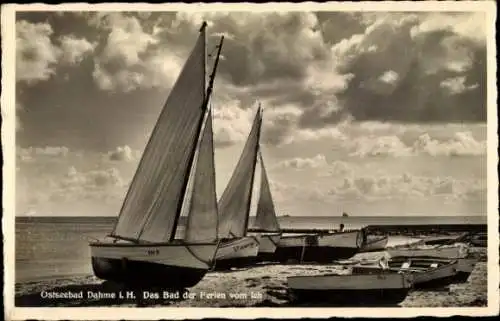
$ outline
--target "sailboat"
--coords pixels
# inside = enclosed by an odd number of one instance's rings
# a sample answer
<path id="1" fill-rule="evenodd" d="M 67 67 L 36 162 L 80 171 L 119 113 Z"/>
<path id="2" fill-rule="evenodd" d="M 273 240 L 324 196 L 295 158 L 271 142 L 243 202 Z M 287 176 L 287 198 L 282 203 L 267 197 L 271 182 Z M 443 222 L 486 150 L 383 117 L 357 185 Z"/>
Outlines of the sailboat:
<path id="1" fill-rule="evenodd" d="M 260 105 L 254 119 L 251 130 L 237 164 L 229 181 L 218 203 L 218 211 L 219 215 L 218 228 L 218 236 L 221 242 L 216 254 L 215 268 L 219 270 L 228 268 L 245 266 L 254 263 L 257 257 L 259 246 L 259 235 L 247 235 L 247 231 L 255 176 L 255 170 L 258 151 L 262 118 Z"/>
<path id="2" fill-rule="evenodd" d="M 258 252 L 258 259 L 261 261 L 276 261 L 285 262 L 290 260 L 302 262 L 330 262 L 334 260 L 345 259 L 350 258 L 358 252 L 364 243 L 364 230 L 344 231 L 333 233 L 322 233 L 318 234 L 317 232 L 292 234 L 283 235 L 284 230 L 280 226 L 277 218 L 274 204 L 269 186 L 269 182 L 262 155 L 259 143 L 256 162 L 257 160 L 260 164 L 260 193 L 257 205 L 257 213 L 254 225 L 250 230 L 255 235 L 260 238 L 260 244 Z"/>
<path id="3" fill-rule="evenodd" d="M 253 228 L 258 229 L 263 232 L 259 234 L 260 238 L 260 244 L 258 252 L 258 258 L 263 261 L 272 259 L 278 243 L 281 237 L 281 232 L 279 223 L 277 219 L 274 203 L 270 189 L 269 182 L 262 155 L 261 149 L 259 147 L 258 155 L 258 159 L 260 166 L 260 191 L 258 200 L 256 217 Z"/>
<path id="4" fill-rule="evenodd" d="M 167 99 L 151 134 L 124 200 L 116 223 L 111 233 L 101 240 L 91 242 L 90 247 L 93 271 L 98 278 L 123 284 L 160 286 L 168 288 L 188 288 L 198 283 L 212 266 L 219 242 L 217 235 L 217 208 L 211 111 L 208 104 L 212 90 L 223 41 L 221 37 L 208 86 L 205 79 L 206 53 L 206 23 L 202 24 L 200 34 Z M 179 219 L 183 211 L 187 212 L 184 236 L 176 239 Z"/>

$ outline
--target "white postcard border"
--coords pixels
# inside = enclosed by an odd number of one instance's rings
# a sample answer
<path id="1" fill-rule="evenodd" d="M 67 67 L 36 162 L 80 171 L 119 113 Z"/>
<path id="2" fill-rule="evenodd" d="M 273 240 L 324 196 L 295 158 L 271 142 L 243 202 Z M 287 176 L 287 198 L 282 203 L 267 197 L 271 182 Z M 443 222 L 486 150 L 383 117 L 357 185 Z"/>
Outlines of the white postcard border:
<path id="1" fill-rule="evenodd" d="M 92 4 L 78 3 L 54 5 L 40 4 L 19 5 L 15 4 L 2 5 L 1 11 L 2 37 L 2 94 L 1 98 L 2 114 L 2 146 L 4 163 L 3 172 L 3 214 L 2 225 L 4 236 L 4 296 L 5 316 L 6 320 L 40 319 L 49 320 L 65 319 L 108 320 L 127 319 L 131 320 L 148 319 L 196 319 L 217 317 L 245 319 L 251 319 L 261 317 L 272 318 L 333 317 L 381 317 L 450 316 L 457 315 L 472 316 L 495 315 L 499 313 L 499 249 L 498 193 L 498 175 L 496 168 L 498 161 L 497 148 L 498 144 L 497 127 L 496 46 L 495 31 L 496 9 L 494 1 L 425 1 L 421 2 L 385 1 L 386 2 L 271 3 L 261 4 L 241 3 L 181 4 L 114 3 Z M 487 161 L 488 177 L 487 181 L 488 237 L 488 306 L 475 308 L 359 308 L 355 309 L 335 308 L 170 308 L 121 308 L 22 308 L 14 307 L 15 217 L 15 122 L 15 12 L 24 10 L 39 11 L 187 11 L 274 11 L 278 10 L 297 11 L 474 11 L 485 12 L 487 17 L 487 91 L 488 95 L 487 138 L 488 150 Z"/>

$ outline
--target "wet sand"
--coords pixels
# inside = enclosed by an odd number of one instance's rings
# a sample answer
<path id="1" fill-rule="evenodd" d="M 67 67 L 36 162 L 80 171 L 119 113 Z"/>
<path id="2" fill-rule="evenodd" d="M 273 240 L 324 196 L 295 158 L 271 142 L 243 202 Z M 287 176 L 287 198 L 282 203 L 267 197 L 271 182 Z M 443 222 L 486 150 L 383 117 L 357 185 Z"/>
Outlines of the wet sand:
<path id="1" fill-rule="evenodd" d="M 269 264 L 260 264 L 253 267 L 222 272 L 208 272 L 201 282 L 187 292 L 179 291 L 179 298 L 163 299 L 164 289 L 148 289 L 149 298 L 143 298 L 143 291 L 135 291 L 136 298 L 122 299 L 88 298 L 87 290 L 96 295 L 100 293 L 113 293 L 117 297 L 120 291 L 125 297 L 127 289 L 119 289 L 115 286 L 98 279 L 91 275 L 46 279 L 27 282 L 17 283 L 15 289 L 17 306 L 166 306 L 193 307 L 280 307 L 301 306 L 297 304 L 291 304 L 288 299 L 286 284 L 286 277 L 296 275 L 309 275 L 329 273 L 344 274 L 350 273 L 350 266 L 355 263 L 371 261 L 381 256 L 384 252 L 360 253 L 346 262 L 325 265 L 305 264 L 291 264 L 287 265 Z M 399 306 L 404 307 L 454 307 L 487 306 L 487 271 L 486 248 L 477 248 L 471 247 L 469 256 L 477 258 L 478 262 L 466 283 L 460 284 L 452 284 L 446 287 L 438 289 L 421 291 L 413 290 Z M 54 293 L 70 292 L 74 294 L 83 293 L 83 298 L 70 299 L 66 298 L 55 299 L 41 298 L 49 292 Z M 176 292 L 168 291 L 168 295 L 175 296 Z M 328 304 L 318 302 L 318 306 L 328 306 Z M 155 293 L 161 298 L 156 300 Z"/>

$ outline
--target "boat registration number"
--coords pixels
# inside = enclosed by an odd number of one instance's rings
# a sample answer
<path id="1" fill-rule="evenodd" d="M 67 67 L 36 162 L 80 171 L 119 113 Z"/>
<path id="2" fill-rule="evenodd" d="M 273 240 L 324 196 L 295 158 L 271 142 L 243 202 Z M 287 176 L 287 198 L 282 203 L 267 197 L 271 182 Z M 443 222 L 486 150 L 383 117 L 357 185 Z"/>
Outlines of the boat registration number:
<path id="1" fill-rule="evenodd" d="M 257 246 L 258 244 L 253 242 L 251 243 L 249 243 L 244 245 L 234 246 L 233 249 L 235 252 L 248 248 L 252 248 Z"/>
<path id="2" fill-rule="evenodd" d="M 158 249 L 154 249 L 152 250 L 147 250 L 147 255 L 154 256 L 152 255 L 157 255 L 159 254 L 159 250 Z"/>

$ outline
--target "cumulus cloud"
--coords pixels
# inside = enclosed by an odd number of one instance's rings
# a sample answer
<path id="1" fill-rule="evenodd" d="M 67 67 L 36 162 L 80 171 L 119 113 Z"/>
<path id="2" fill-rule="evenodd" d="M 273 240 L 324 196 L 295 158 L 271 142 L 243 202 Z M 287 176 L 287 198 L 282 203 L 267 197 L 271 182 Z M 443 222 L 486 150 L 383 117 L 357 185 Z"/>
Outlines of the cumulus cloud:
<path id="1" fill-rule="evenodd" d="M 351 150 L 350 156 L 364 157 L 383 156 L 393 156 L 391 157 L 424 155 L 433 156 L 473 156 L 486 155 L 487 147 L 486 141 L 477 141 L 469 130 L 464 132 L 456 132 L 452 138 L 444 140 L 433 139 L 428 133 L 420 134 L 411 145 L 406 145 L 398 136 L 376 136 L 360 137 L 348 142 L 346 149 Z"/>
<path id="2" fill-rule="evenodd" d="M 296 199 L 314 199 L 332 203 L 336 200 L 356 200 L 363 201 L 381 199 L 419 199 L 442 198 L 448 200 L 475 201 L 484 201 L 487 191 L 485 179 L 469 178 L 459 178 L 447 176 L 424 176 L 405 172 L 401 174 L 395 174 L 385 171 L 375 171 L 367 164 L 350 163 L 336 160 L 328 162 L 323 155 L 318 155 L 312 158 L 295 158 L 283 161 L 271 168 L 270 175 L 272 182 L 273 195 L 278 194 L 282 198 L 281 202 L 292 201 Z M 285 168 L 292 168 L 306 170 L 317 169 L 316 173 L 308 171 L 309 178 L 301 183 L 285 183 L 275 178 L 280 177 L 277 171 Z"/>
<path id="3" fill-rule="evenodd" d="M 380 136 L 376 137 L 361 137 L 355 140 L 349 144 L 349 148 L 353 150 L 350 154 L 350 156 L 357 156 L 361 157 L 374 156 L 406 156 L 410 155 L 409 149 L 398 137 L 394 136 Z"/>
<path id="4" fill-rule="evenodd" d="M 450 14 L 419 13 L 414 15 L 402 14 L 382 14 L 374 16 L 363 33 L 356 34 L 333 45 L 332 50 L 339 59 L 339 71 L 354 75 L 346 90 L 337 96 L 345 110 L 358 120 L 381 120 L 414 122 L 431 121 L 435 122 L 460 121 L 486 121 L 485 82 L 485 26 L 483 13 L 475 14 L 462 13 Z M 470 90 L 463 90 L 450 96 L 449 86 L 441 86 L 442 82 L 454 77 L 465 77 L 466 81 L 462 86 Z"/>
<path id="5" fill-rule="evenodd" d="M 202 20 L 209 21 L 207 53 L 212 53 L 220 35 L 226 36 L 214 94 L 214 125 L 216 145 L 221 146 L 243 141 L 247 136 L 256 100 L 262 101 L 265 111 L 262 141 L 272 144 L 301 142 L 331 138 L 332 144 L 343 143 L 350 136 L 338 127 L 347 120 L 395 122 L 465 122 L 486 120 L 486 73 L 485 20 L 482 13 L 467 13 L 299 12 L 253 13 L 223 12 L 117 13 L 75 13 L 81 21 L 86 19 L 85 30 L 76 28 L 74 33 L 63 34 L 66 30 L 53 30 L 62 17 L 51 14 L 43 23 L 17 20 L 17 80 L 31 83 L 52 78 L 58 65 L 81 65 L 84 58 L 93 56 L 92 77 L 100 89 L 112 91 L 132 91 L 137 89 L 170 88 L 195 39 Z M 397 141 L 397 135 L 388 134 L 372 148 L 359 141 L 359 148 L 352 151 L 356 155 L 395 154 L 402 146 Z M 401 140 L 411 153 L 412 143 Z M 208 60 L 213 63 L 213 54 Z"/>
<path id="6" fill-rule="evenodd" d="M 79 206 L 86 202 L 95 208 L 105 204 L 117 207 L 125 194 L 128 180 L 123 178 L 118 168 L 112 167 L 105 167 L 96 162 L 97 168 L 89 170 L 88 165 L 69 165 L 72 161 L 66 158 L 54 164 L 54 158 L 45 158 L 38 155 L 35 161 L 25 161 L 20 164 L 20 169 L 16 174 L 16 203 L 21 212 L 29 210 L 44 211 L 49 209 L 54 212 L 45 214 L 56 214 L 69 203 L 72 207 Z M 56 153 L 48 152 L 53 157 Z"/>
<path id="7" fill-rule="evenodd" d="M 428 202 L 439 203 L 442 207 L 446 204 L 457 204 L 471 202 L 482 202 L 486 201 L 487 188 L 484 180 L 470 179 L 460 179 L 444 176 L 436 176 L 432 177 L 415 175 L 410 173 L 405 173 L 398 175 L 393 175 L 385 173 L 373 174 L 359 174 L 357 166 L 344 163 L 335 165 L 341 169 L 326 182 L 313 180 L 300 183 L 296 182 L 286 183 L 276 179 L 271 174 L 271 190 L 278 208 L 287 207 L 291 203 L 300 206 L 305 203 L 310 204 L 329 204 L 336 206 L 353 202 L 361 204 L 368 204 L 375 201 L 401 201 L 404 205 L 408 202 L 420 202 L 424 200 Z"/>
<path id="8" fill-rule="evenodd" d="M 114 168 L 103 169 L 101 170 L 79 171 L 72 165 L 54 187 L 45 192 L 51 202 L 72 201 L 78 201 L 82 199 L 90 199 L 96 201 L 101 201 L 117 203 L 124 193 L 126 185 L 123 180 L 118 169 Z"/>
<path id="9" fill-rule="evenodd" d="M 53 41 L 54 35 L 54 31 L 48 22 L 44 22 L 32 23 L 25 20 L 20 20 L 16 22 L 16 81 L 20 81 L 29 84 L 33 84 L 42 81 L 46 81 L 56 74 L 56 69 L 60 64 L 73 65 L 80 63 L 83 59 L 85 55 L 93 51 L 98 43 L 91 43 L 84 38 L 77 38 L 72 35 L 64 35 Z"/>
<path id="10" fill-rule="evenodd" d="M 466 91 L 471 90 L 478 88 L 478 84 L 477 83 L 472 85 L 466 86 L 465 81 L 466 83 L 466 78 L 467 77 L 464 76 L 460 77 L 456 77 L 447 79 L 442 81 L 440 85 L 442 89 L 443 88 L 447 89 L 451 95 L 454 95 L 462 93 Z"/>
<path id="11" fill-rule="evenodd" d="M 127 145 L 123 146 L 118 146 L 114 151 L 110 151 L 108 154 L 109 159 L 113 161 L 132 161 L 136 160 L 136 156 L 133 150 Z"/>
<path id="12" fill-rule="evenodd" d="M 213 120 L 214 143 L 216 147 L 221 147 L 233 144 L 233 143 L 246 141 L 250 131 L 251 124 L 255 116 L 256 110 L 250 109 L 242 109 L 239 105 L 239 101 L 232 100 L 228 100 L 225 102 L 217 103 L 213 104 Z"/>
<path id="13" fill-rule="evenodd" d="M 65 157 L 69 154 L 69 149 L 64 146 L 47 146 L 45 147 L 34 147 L 22 148 L 20 147 L 16 148 L 16 153 L 17 159 L 23 162 L 27 162 L 34 161 L 37 157 L 41 157 L 58 158 Z"/>
<path id="14" fill-rule="evenodd" d="M 63 62 L 70 65 L 74 65 L 80 63 L 83 59 L 86 54 L 93 52 L 97 44 L 98 43 L 91 43 L 87 40 L 83 38 L 75 38 L 71 36 L 64 36 L 60 39 L 62 54 L 61 58 Z"/>
<path id="15" fill-rule="evenodd" d="M 215 43 L 214 35 L 225 34 L 223 53 L 225 58 L 220 65 L 218 82 L 224 84 L 224 93 L 238 100 L 242 109 L 249 108 L 257 98 L 268 109 L 285 109 L 291 106 L 305 110 L 302 121 L 306 123 L 319 117 L 338 118 L 342 108 L 335 102 L 335 93 L 345 89 L 352 76 L 339 74 L 336 70 L 336 61 L 318 26 L 318 20 L 315 14 L 302 12 L 272 13 L 258 13 L 260 14 L 217 12 L 196 13 L 178 12 L 173 22 L 165 19 L 157 24 L 157 28 L 164 39 L 170 42 L 189 46 L 173 36 L 174 27 L 176 33 L 185 35 L 185 39 L 194 38 L 203 19 L 209 23 L 209 41 Z M 275 134 L 279 136 L 278 128 L 283 126 L 270 126 Z M 261 32 L 264 28 L 267 32 Z M 215 95 L 219 94 L 216 90 Z"/>
<path id="16" fill-rule="evenodd" d="M 319 154 L 311 158 L 301 158 L 299 157 L 291 159 L 285 160 L 277 164 L 276 167 L 289 168 L 301 169 L 310 168 L 316 168 L 323 167 L 327 165 L 327 161 L 324 155 Z"/>
<path id="17" fill-rule="evenodd" d="M 349 177 L 345 177 L 342 182 L 328 191 L 330 195 L 337 197 L 382 198 L 396 198 L 407 197 L 414 198 L 437 197 L 446 197 L 454 199 L 469 199 L 479 197 L 485 197 L 486 193 L 486 188 L 485 184 L 478 180 L 461 180 L 448 177 L 431 177 L 417 176 L 409 173 L 405 173 L 400 175 Z"/>
<path id="18" fill-rule="evenodd" d="M 55 66 L 60 55 L 60 49 L 52 43 L 50 38 L 53 33 L 51 25 L 47 23 L 32 23 L 22 20 L 16 23 L 16 80 L 28 83 L 34 83 L 49 79 L 55 72 Z"/>
<path id="19" fill-rule="evenodd" d="M 81 187 L 96 188 L 100 188 L 112 186 L 120 187 L 124 186 L 123 181 L 118 170 L 115 168 L 111 168 L 104 170 L 94 170 L 86 172 L 79 172 L 75 167 L 71 166 L 68 170 L 63 180 L 60 181 L 60 186 L 64 188 Z"/>
<path id="20" fill-rule="evenodd" d="M 347 138 L 343 132 L 336 127 L 325 127 L 327 128 L 316 129 L 318 130 L 308 129 L 297 129 L 294 133 L 289 136 L 288 140 L 285 141 L 285 143 L 303 142 L 312 142 L 316 140 L 329 139 L 331 143 L 335 144 L 346 140 Z"/>
<path id="21" fill-rule="evenodd" d="M 157 87 L 166 88 L 172 85 L 181 68 L 181 61 L 172 50 L 158 45 L 160 40 L 153 34 L 146 32 L 137 17 L 115 13 L 106 15 L 96 16 L 96 25 L 103 30 L 108 32 L 104 48 L 95 61 L 93 76 L 99 87 L 104 90 L 121 90 L 126 92 L 139 88 L 148 88 Z"/>
<path id="22" fill-rule="evenodd" d="M 485 155 L 487 150 L 487 141 L 478 141 L 473 137 L 471 131 L 466 132 L 459 132 L 455 133 L 455 137 L 446 141 L 439 141 L 431 138 L 428 134 L 424 134 L 419 137 L 411 147 L 412 152 L 417 153 L 425 153 L 434 156 L 442 155 L 449 156 L 468 156 Z"/>

